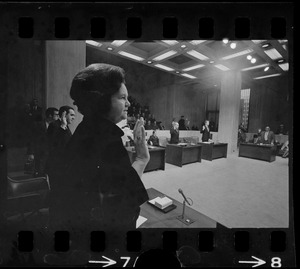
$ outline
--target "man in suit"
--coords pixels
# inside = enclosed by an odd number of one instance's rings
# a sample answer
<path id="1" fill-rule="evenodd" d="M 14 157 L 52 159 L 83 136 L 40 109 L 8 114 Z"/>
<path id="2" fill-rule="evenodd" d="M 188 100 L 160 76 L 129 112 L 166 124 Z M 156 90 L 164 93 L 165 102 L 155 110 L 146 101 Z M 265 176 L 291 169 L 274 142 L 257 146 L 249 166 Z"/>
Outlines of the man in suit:
<path id="1" fill-rule="evenodd" d="M 265 131 L 264 130 L 261 134 L 261 139 L 263 144 L 272 144 L 272 145 L 274 144 L 275 136 L 273 132 L 274 131 L 270 131 L 270 127 L 268 126 L 266 126 Z"/>
<path id="2" fill-rule="evenodd" d="M 178 144 L 179 142 L 179 124 L 176 122 L 174 122 L 173 126 L 170 131 L 171 136 L 170 143 L 171 144 Z"/>
<path id="3" fill-rule="evenodd" d="M 186 130 L 185 120 L 184 116 L 181 116 L 181 118 L 178 123 L 179 123 L 179 130 Z"/>
<path id="4" fill-rule="evenodd" d="M 159 139 L 156 134 L 156 130 L 153 130 L 153 133 L 150 137 L 148 141 L 148 144 L 151 145 L 155 146 L 159 146 Z"/>
<path id="5" fill-rule="evenodd" d="M 51 184 L 51 178 L 55 178 L 55 168 L 59 167 L 59 160 L 58 156 L 62 156 L 64 154 L 65 148 L 70 139 L 72 135 L 71 130 L 70 132 L 69 126 L 75 118 L 75 112 L 73 108 L 69 106 L 62 106 L 59 110 L 59 117 L 61 118 L 55 121 L 50 124 L 47 130 L 48 143 L 49 147 L 49 154 L 48 159 L 46 165 L 46 172 L 49 176 L 50 182 Z"/>
<path id="6" fill-rule="evenodd" d="M 200 132 L 202 133 L 202 142 L 206 142 L 209 141 L 210 137 L 210 133 L 209 122 L 208 120 L 205 120 L 204 125 L 203 124 L 202 128 Z"/>
<path id="7" fill-rule="evenodd" d="M 44 120 L 36 121 L 33 124 L 31 131 L 32 132 L 30 141 L 29 141 L 27 153 L 28 157 L 28 161 L 35 161 L 35 166 L 34 175 L 37 176 L 44 175 L 45 171 L 45 166 L 48 156 L 49 151 L 48 150 L 47 131 L 49 124 L 58 119 L 58 109 L 53 107 L 49 107 L 46 111 Z"/>

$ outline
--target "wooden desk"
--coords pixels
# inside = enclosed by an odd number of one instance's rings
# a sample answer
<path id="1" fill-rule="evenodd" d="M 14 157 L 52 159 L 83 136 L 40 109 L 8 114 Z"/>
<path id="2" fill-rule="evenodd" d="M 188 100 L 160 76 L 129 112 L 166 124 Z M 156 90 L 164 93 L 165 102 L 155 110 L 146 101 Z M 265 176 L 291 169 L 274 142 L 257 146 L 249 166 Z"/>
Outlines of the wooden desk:
<path id="1" fill-rule="evenodd" d="M 186 225 L 180 221 L 175 218 L 181 215 L 183 206 L 182 202 L 179 202 L 169 197 L 177 207 L 173 210 L 167 213 L 165 213 L 154 207 L 146 202 L 141 206 L 141 210 L 140 215 L 148 219 L 138 228 L 216 228 L 217 222 L 210 218 L 187 206 L 186 205 L 185 212 L 185 216 L 186 216 L 196 221 L 190 225 Z M 160 196 L 165 196 L 164 194 L 150 187 L 147 191 L 150 199 Z"/>
<path id="2" fill-rule="evenodd" d="M 239 157 L 245 157 L 257 159 L 266 161 L 271 162 L 275 161 L 276 157 L 276 153 L 277 149 L 276 144 L 275 146 L 263 144 L 264 145 L 260 145 L 248 143 L 240 143 L 239 150 Z"/>
<path id="3" fill-rule="evenodd" d="M 198 145 L 199 143 L 202 147 L 202 159 L 203 159 L 211 161 L 214 159 L 221 158 L 227 158 L 227 148 L 228 144 L 226 143 L 207 143 L 199 142 Z"/>
<path id="4" fill-rule="evenodd" d="M 166 151 L 166 162 L 175 165 L 182 167 L 182 165 L 195 162 L 201 162 L 201 145 L 194 145 L 180 146 L 176 144 L 167 144 Z"/>
<path id="5" fill-rule="evenodd" d="M 154 148 L 149 148 L 150 158 L 150 160 L 147 165 L 144 171 L 145 172 L 161 169 L 161 170 L 165 170 L 165 148 L 161 147 L 152 147 Z M 134 152 L 134 147 L 126 147 L 131 163 L 135 160 L 136 154 L 135 150 Z"/>

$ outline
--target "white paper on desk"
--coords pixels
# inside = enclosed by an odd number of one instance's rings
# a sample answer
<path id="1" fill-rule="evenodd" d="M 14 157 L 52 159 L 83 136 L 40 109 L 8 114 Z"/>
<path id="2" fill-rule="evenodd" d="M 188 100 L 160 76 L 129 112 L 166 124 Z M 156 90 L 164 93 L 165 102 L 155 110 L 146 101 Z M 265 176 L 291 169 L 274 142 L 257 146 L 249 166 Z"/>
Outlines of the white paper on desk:
<path id="1" fill-rule="evenodd" d="M 139 216 L 136 222 L 136 228 L 137 228 L 143 224 L 143 223 L 147 221 L 147 218 L 143 217 L 144 216 Z"/>

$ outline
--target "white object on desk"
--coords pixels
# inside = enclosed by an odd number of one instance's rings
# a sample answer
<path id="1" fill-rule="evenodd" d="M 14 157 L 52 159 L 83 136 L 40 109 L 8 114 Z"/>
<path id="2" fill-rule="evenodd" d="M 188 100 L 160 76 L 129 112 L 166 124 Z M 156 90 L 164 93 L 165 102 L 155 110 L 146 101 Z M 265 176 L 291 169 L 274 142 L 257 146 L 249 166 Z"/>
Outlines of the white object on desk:
<path id="1" fill-rule="evenodd" d="M 163 209 L 173 204 L 173 201 L 167 197 L 157 197 L 151 200 L 149 200 L 150 203 L 161 209 Z"/>
<path id="2" fill-rule="evenodd" d="M 136 222 L 136 228 L 137 228 L 143 224 L 143 223 L 147 221 L 147 218 L 143 217 L 144 216 L 139 216 Z"/>

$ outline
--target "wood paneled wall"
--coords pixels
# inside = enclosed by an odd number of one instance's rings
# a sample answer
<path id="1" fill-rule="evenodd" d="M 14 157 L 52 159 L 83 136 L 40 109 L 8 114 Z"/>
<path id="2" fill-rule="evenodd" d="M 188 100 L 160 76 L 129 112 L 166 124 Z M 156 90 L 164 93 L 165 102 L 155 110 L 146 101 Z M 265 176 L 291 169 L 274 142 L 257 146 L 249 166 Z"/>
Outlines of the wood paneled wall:
<path id="1" fill-rule="evenodd" d="M 46 79 L 47 103 L 47 107 L 53 106 L 58 108 L 64 105 L 74 107 L 76 114 L 75 120 L 70 126 L 71 131 L 73 132 L 81 121 L 83 116 L 77 111 L 77 107 L 73 105 L 73 101 L 70 96 L 70 89 L 72 80 L 76 74 L 86 66 L 85 47 L 86 46 L 84 41 L 46 41 Z"/>

